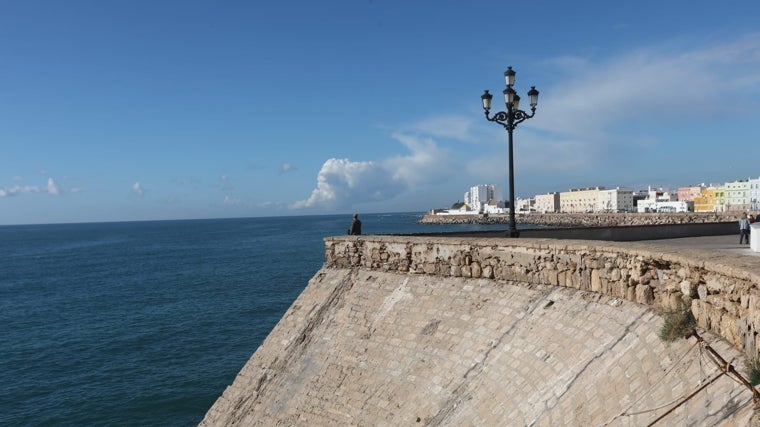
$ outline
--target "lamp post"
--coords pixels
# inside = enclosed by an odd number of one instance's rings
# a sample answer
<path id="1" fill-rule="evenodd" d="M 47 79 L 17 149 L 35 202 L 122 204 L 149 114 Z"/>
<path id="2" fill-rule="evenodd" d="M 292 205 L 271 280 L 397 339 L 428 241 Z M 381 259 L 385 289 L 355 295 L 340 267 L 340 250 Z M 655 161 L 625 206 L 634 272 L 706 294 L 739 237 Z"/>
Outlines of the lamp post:
<path id="1" fill-rule="evenodd" d="M 516 73 L 510 65 L 504 73 L 506 88 L 503 92 L 506 106 L 506 111 L 498 111 L 492 118 L 490 115 L 491 103 L 493 97 L 487 89 L 481 97 L 486 119 L 501 125 L 507 130 L 508 134 L 509 168 L 509 229 L 507 235 L 510 237 L 519 237 L 519 233 L 516 228 L 515 214 L 514 185 L 513 150 L 513 132 L 517 125 L 522 122 L 533 117 L 535 114 L 539 92 L 533 85 L 527 94 L 530 100 L 531 114 L 519 109 L 520 97 L 513 88 Z"/>

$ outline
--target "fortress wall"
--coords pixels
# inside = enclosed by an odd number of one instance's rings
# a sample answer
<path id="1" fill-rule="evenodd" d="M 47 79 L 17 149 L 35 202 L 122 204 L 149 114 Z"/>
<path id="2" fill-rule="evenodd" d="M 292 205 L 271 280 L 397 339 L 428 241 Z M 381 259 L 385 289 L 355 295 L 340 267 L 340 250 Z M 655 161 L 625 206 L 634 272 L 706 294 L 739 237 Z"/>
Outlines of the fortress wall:
<path id="1" fill-rule="evenodd" d="M 408 274 L 421 274 L 448 277 L 481 278 L 567 287 L 599 293 L 654 307 L 663 311 L 673 311 L 686 307 L 691 309 L 700 327 L 717 333 L 751 357 L 758 357 L 760 322 L 760 270 L 740 263 L 732 256 L 710 252 L 662 247 L 649 243 L 621 243 L 593 241 L 565 241 L 553 239 L 486 239 L 411 237 L 366 236 L 361 238 L 337 237 L 326 239 L 326 266 L 345 268 L 351 267 Z"/>
<path id="2" fill-rule="evenodd" d="M 326 238 L 326 262 L 236 378 L 207 413 L 201 425 L 329 426 L 516 425 L 552 426 L 561 425 L 646 425 L 666 410 L 665 404 L 679 401 L 718 372 L 708 361 L 699 366 L 699 350 L 693 339 L 664 344 L 657 335 L 663 321 L 653 306 L 672 307 L 687 302 L 707 329 L 719 331 L 742 327 L 754 332 L 757 276 L 715 258 L 707 262 L 697 254 L 687 258 L 634 244 L 619 246 L 574 241 L 495 239 L 470 240 L 380 236 Z M 726 377 L 721 377 L 657 425 L 748 425 L 752 412 L 750 391 Z M 709 332 L 702 334 L 725 358 L 743 371 L 743 352 Z M 747 333 L 733 333 L 731 342 L 746 343 Z"/>

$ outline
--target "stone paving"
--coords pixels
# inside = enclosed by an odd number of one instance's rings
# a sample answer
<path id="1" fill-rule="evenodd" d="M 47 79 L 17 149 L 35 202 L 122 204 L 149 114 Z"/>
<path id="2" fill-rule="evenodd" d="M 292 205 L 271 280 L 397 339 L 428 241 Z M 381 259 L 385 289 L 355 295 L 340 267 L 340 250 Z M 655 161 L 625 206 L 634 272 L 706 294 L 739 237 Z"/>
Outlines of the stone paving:
<path id="1" fill-rule="evenodd" d="M 738 244 L 739 237 L 737 232 L 737 235 L 710 236 L 683 238 L 642 241 L 649 242 L 658 246 L 670 246 L 685 249 L 696 249 L 713 251 L 740 256 L 760 257 L 760 252 L 751 251 L 749 244 Z"/>

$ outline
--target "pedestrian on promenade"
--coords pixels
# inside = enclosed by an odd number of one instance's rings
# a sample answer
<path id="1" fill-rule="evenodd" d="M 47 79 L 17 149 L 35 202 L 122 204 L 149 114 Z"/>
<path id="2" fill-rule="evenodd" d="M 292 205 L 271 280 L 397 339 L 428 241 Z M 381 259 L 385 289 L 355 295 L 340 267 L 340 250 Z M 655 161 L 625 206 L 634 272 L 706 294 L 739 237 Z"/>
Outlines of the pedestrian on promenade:
<path id="1" fill-rule="evenodd" d="M 348 230 L 348 234 L 351 235 L 361 235 L 361 222 L 358 218 L 358 214 L 354 213 L 352 222 Z"/>
<path id="2" fill-rule="evenodd" d="M 747 244 L 749 244 L 750 224 L 749 218 L 750 214 L 747 214 L 739 220 L 740 238 L 740 244 L 746 241 Z"/>

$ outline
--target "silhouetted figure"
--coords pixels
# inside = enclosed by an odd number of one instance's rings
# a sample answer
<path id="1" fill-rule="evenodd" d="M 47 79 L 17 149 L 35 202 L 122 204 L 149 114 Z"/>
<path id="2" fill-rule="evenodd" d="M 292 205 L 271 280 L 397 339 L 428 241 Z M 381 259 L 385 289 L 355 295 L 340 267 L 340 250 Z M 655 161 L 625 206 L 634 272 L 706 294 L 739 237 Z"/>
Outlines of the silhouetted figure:
<path id="1" fill-rule="evenodd" d="M 750 224 L 749 217 L 749 213 L 739 220 L 740 236 L 740 244 L 746 241 L 747 244 L 749 244 Z"/>
<path id="2" fill-rule="evenodd" d="M 353 214 L 353 219 L 351 224 L 348 230 L 348 234 L 351 235 L 360 235 L 362 234 L 361 229 L 361 222 L 358 218 L 358 214 Z"/>

